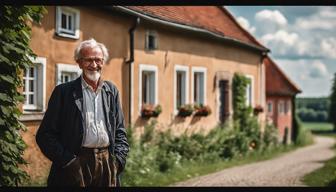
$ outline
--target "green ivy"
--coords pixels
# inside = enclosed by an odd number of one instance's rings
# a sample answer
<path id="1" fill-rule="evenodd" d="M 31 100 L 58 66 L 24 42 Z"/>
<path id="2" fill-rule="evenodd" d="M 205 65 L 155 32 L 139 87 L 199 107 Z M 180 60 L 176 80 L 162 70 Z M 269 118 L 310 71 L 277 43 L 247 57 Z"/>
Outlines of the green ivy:
<path id="1" fill-rule="evenodd" d="M 243 75 L 239 74 L 240 73 L 235 73 L 233 79 L 233 84 L 232 88 L 233 94 L 233 108 L 234 112 L 233 115 L 233 119 L 235 123 L 235 127 L 237 127 L 241 130 L 245 130 L 244 129 L 249 126 L 249 120 L 252 112 L 252 108 L 250 106 L 246 106 L 246 90 L 247 86 L 250 82 L 250 80 Z"/>
<path id="2" fill-rule="evenodd" d="M 19 120 L 21 113 L 17 105 L 24 100 L 22 93 L 20 93 L 18 88 L 22 87 L 21 71 L 33 64 L 29 58 L 36 56 L 30 48 L 29 43 L 31 35 L 31 27 L 32 22 L 40 22 L 46 10 L 43 6 L 1 6 L 0 9 L 0 90 L 0 160 L 0 186 L 17 186 L 29 178 L 26 172 L 20 169 L 18 165 L 27 163 L 22 156 L 26 146 L 20 134 L 20 130 L 26 131 L 25 127 Z"/>

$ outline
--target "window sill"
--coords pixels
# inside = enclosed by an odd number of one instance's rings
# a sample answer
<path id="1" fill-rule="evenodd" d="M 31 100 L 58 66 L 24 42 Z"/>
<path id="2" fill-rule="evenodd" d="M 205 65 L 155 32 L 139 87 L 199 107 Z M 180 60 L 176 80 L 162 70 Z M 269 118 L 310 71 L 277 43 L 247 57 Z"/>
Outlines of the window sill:
<path id="1" fill-rule="evenodd" d="M 19 120 L 23 122 L 30 121 L 39 121 L 43 119 L 44 113 L 45 112 L 38 111 L 34 112 L 28 111 L 24 111 L 22 115 L 21 115 Z"/>
<path id="2" fill-rule="evenodd" d="M 72 39 L 77 40 L 79 39 L 79 35 L 71 35 L 59 32 L 56 32 L 55 35 L 61 37 L 68 38 Z"/>

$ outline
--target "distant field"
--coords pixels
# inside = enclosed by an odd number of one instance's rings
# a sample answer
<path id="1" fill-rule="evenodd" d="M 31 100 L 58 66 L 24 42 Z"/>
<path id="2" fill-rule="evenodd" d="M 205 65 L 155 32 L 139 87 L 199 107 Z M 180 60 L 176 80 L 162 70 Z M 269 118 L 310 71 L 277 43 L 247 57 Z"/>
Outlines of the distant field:
<path id="1" fill-rule="evenodd" d="M 303 122 L 303 124 L 304 128 L 312 131 L 313 132 L 331 132 L 333 129 L 333 127 L 331 123 L 319 122 Z"/>

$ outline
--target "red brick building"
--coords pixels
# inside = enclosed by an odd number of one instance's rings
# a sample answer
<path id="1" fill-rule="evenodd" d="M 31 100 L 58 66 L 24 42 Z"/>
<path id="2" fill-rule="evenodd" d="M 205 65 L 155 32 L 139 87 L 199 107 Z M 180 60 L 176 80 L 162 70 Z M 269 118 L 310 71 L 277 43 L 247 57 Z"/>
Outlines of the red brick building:
<path id="1" fill-rule="evenodd" d="M 264 61 L 266 74 L 266 105 L 267 103 L 266 112 L 267 120 L 273 123 L 278 128 L 279 132 L 279 139 L 286 143 L 290 143 L 293 130 L 293 119 L 295 112 L 295 95 L 302 92 L 285 74 L 276 64 L 273 60 L 268 57 L 266 57 Z"/>

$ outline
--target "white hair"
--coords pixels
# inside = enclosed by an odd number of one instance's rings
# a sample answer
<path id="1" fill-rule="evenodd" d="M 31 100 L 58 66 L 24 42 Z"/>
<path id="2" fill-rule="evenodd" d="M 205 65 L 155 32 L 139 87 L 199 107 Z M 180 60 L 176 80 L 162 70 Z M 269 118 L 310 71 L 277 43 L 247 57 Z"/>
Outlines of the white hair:
<path id="1" fill-rule="evenodd" d="M 76 49 L 75 48 L 74 54 L 74 58 L 76 61 L 82 58 L 81 51 L 83 48 L 88 47 L 93 48 L 98 47 L 102 50 L 104 59 L 104 63 L 105 62 L 107 61 L 109 56 L 108 51 L 104 44 L 98 42 L 94 39 L 92 37 L 91 39 L 80 42 Z"/>

